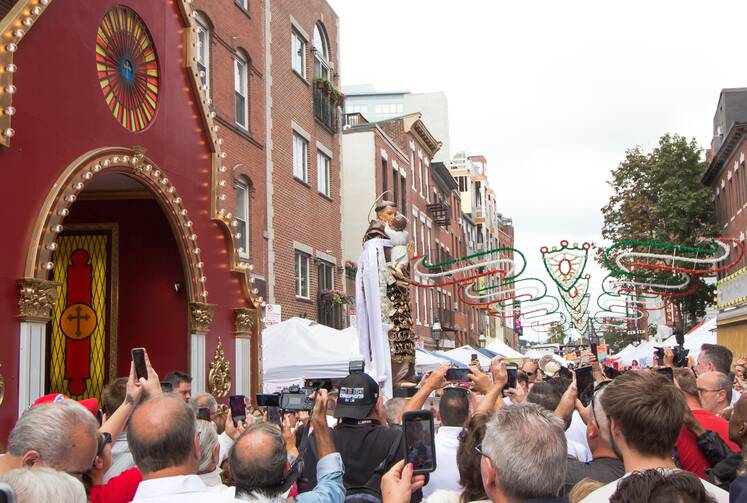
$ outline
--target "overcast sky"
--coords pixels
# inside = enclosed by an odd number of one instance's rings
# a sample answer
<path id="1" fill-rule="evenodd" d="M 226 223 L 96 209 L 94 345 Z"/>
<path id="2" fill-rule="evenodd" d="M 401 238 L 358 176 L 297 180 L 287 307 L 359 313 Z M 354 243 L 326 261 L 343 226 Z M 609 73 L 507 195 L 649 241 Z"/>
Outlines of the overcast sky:
<path id="1" fill-rule="evenodd" d="M 609 172 L 623 159 L 625 150 L 638 144 L 649 150 L 667 132 L 694 137 L 705 147 L 710 144 L 714 111 L 721 88 L 747 86 L 747 1 L 570 1 L 382 0 L 373 3 L 354 0 L 328 0 L 339 15 L 341 28 L 341 77 L 343 85 L 371 83 L 379 90 L 444 91 L 449 101 L 451 153 L 464 150 L 469 155 L 483 154 L 488 158 L 491 185 L 498 195 L 499 210 L 514 219 L 517 246 L 530 260 L 527 273 L 550 281 L 541 266 L 539 247 L 557 245 L 561 239 L 601 242 L 601 207 L 607 202 Z M 602 271 L 594 263 L 590 269 L 595 292 L 599 292 Z"/>

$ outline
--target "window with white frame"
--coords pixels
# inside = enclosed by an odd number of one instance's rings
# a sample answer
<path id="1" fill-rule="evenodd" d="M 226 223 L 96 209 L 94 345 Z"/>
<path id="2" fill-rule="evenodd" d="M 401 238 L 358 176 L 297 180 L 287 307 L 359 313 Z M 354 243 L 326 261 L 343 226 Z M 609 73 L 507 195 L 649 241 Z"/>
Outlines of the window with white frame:
<path id="1" fill-rule="evenodd" d="M 248 65 L 248 59 L 240 51 L 234 60 L 234 73 L 235 95 L 235 122 L 244 129 L 248 129 L 248 73 L 247 69 Z"/>
<path id="2" fill-rule="evenodd" d="M 322 194 L 328 197 L 331 197 L 331 158 L 319 150 L 317 152 L 318 191 Z"/>
<path id="3" fill-rule="evenodd" d="M 244 179 L 238 179 L 235 185 L 235 197 L 236 201 L 235 218 L 238 223 L 237 232 L 241 236 L 238 240 L 240 250 L 239 255 L 243 258 L 250 258 L 250 226 L 250 208 L 249 185 Z"/>
<path id="4" fill-rule="evenodd" d="M 198 46 L 195 51 L 197 67 L 203 84 L 208 87 L 208 96 L 210 92 L 210 25 L 206 16 L 202 13 L 198 11 L 195 18 L 198 30 L 197 35 L 197 40 Z"/>
<path id="5" fill-rule="evenodd" d="M 411 184 L 413 190 L 415 190 L 416 189 L 415 172 L 414 153 L 412 151 L 410 154 L 410 162 Z"/>
<path id="6" fill-rule="evenodd" d="M 292 137 L 293 145 L 293 175 L 304 182 L 308 184 L 308 141 L 303 137 L 294 131 Z"/>
<path id="7" fill-rule="evenodd" d="M 332 263 L 322 260 L 318 260 L 318 288 L 319 292 L 326 290 L 334 290 L 334 273 L 335 267 Z"/>
<path id="8" fill-rule="evenodd" d="M 300 298 L 310 299 L 310 255 L 296 250 L 295 257 L 295 267 L 296 289 L 296 296 Z"/>
<path id="9" fill-rule="evenodd" d="M 423 194 L 423 186 L 424 188 L 423 179 L 423 161 L 419 157 L 418 162 L 418 169 L 419 187 L 419 191 L 422 196 Z"/>
<path id="10" fill-rule="evenodd" d="M 291 53 L 292 69 L 295 71 L 305 79 L 306 77 L 306 40 L 295 30 L 291 30 Z"/>
<path id="11" fill-rule="evenodd" d="M 330 55 L 328 39 L 325 28 L 319 23 L 317 23 L 314 28 L 313 38 L 314 60 L 314 78 L 330 79 Z"/>

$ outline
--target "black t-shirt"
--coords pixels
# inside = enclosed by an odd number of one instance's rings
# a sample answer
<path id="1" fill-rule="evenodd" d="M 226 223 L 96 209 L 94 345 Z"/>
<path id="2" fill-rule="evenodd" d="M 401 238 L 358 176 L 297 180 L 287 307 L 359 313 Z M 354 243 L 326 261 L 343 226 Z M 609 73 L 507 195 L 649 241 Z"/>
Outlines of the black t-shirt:
<path id="1" fill-rule="evenodd" d="M 369 486 L 380 488 L 380 477 L 393 465 L 404 457 L 404 437 L 400 428 L 383 426 L 374 420 L 356 424 L 342 423 L 337 425 L 333 430 L 333 438 L 336 448 L 343 460 L 345 471 L 343 481 L 346 489 L 361 487 L 365 486 L 372 478 L 379 465 L 389 456 L 382 472 Z M 303 475 L 298 484 L 300 492 L 308 491 L 316 487 L 316 465 L 318 456 L 313 434 L 304 455 L 304 470 Z"/>
<path id="2" fill-rule="evenodd" d="M 587 464 L 573 459 L 569 459 L 564 490 L 564 496 L 568 495 L 576 483 L 587 477 L 598 482 L 606 484 L 618 479 L 625 474 L 625 469 L 621 460 L 612 458 L 596 458 Z"/>

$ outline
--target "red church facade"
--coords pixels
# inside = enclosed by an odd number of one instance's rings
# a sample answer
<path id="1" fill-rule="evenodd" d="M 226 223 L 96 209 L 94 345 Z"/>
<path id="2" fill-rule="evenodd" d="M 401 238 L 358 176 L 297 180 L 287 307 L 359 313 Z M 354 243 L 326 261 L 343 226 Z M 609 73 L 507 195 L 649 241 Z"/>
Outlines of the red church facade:
<path id="1" fill-rule="evenodd" d="M 266 259 L 248 260 L 259 252 L 243 250 L 242 222 L 236 219 L 235 185 L 238 176 L 253 177 L 264 172 L 264 84 L 257 85 L 259 115 L 249 116 L 253 147 L 237 146 L 236 131 L 224 125 L 228 112 L 212 100 L 201 78 L 196 56 L 198 28 L 191 1 L 105 0 L 88 3 L 84 10 L 73 0 L 18 0 L 2 21 L 0 55 L 1 199 L 5 224 L 5 246 L 0 263 L 0 330 L 2 341 L 0 364 L 4 397 L 0 407 L 0 438 L 4 438 L 18 415 L 37 397 L 52 390 L 79 398 L 98 395 L 105 382 L 128 373 L 131 347 L 147 347 L 153 365 L 162 375 L 174 368 L 192 373 L 195 391 L 208 390 L 220 397 L 234 392 L 252 396 L 259 381 L 259 301 L 251 268 L 265 271 Z M 264 68 L 261 36 L 245 42 L 256 69 Z M 250 70 L 256 82 L 261 82 L 261 70 Z M 263 12 L 257 12 L 257 26 L 264 26 Z M 261 236 L 263 223 L 253 233 Z"/>

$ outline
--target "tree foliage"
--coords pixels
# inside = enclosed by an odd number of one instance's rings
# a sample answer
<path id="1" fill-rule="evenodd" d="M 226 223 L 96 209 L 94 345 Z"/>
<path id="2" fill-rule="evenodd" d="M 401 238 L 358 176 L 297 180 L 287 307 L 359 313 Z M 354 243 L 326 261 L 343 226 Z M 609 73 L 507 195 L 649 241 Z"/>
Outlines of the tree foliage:
<path id="1" fill-rule="evenodd" d="M 555 322 L 551 324 L 548 332 L 548 336 L 547 343 L 553 343 L 564 344 L 567 335 L 565 330 L 563 324 Z"/>
<path id="2" fill-rule="evenodd" d="M 716 236 L 718 232 L 711 189 L 701 184 L 701 177 L 706 168 L 702 149 L 694 139 L 688 140 L 684 136 L 667 134 L 661 137 L 657 146 L 649 153 L 643 152 L 639 146 L 626 151 L 625 159 L 611 172 L 612 178 L 608 183 L 613 192 L 607 205 L 602 208 L 603 220 L 602 237 L 610 242 L 630 241 L 650 241 L 691 246 L 697 244 L 699 238 Z M 713 302 L 713 286 L 703 284 L 690 296 L 678 298 L 677 302 L 683 313 L 688 313 L 694 318 L 704 316 L 705 308 Z M 596 258 L 604 266 L 600 250 Z"/>

